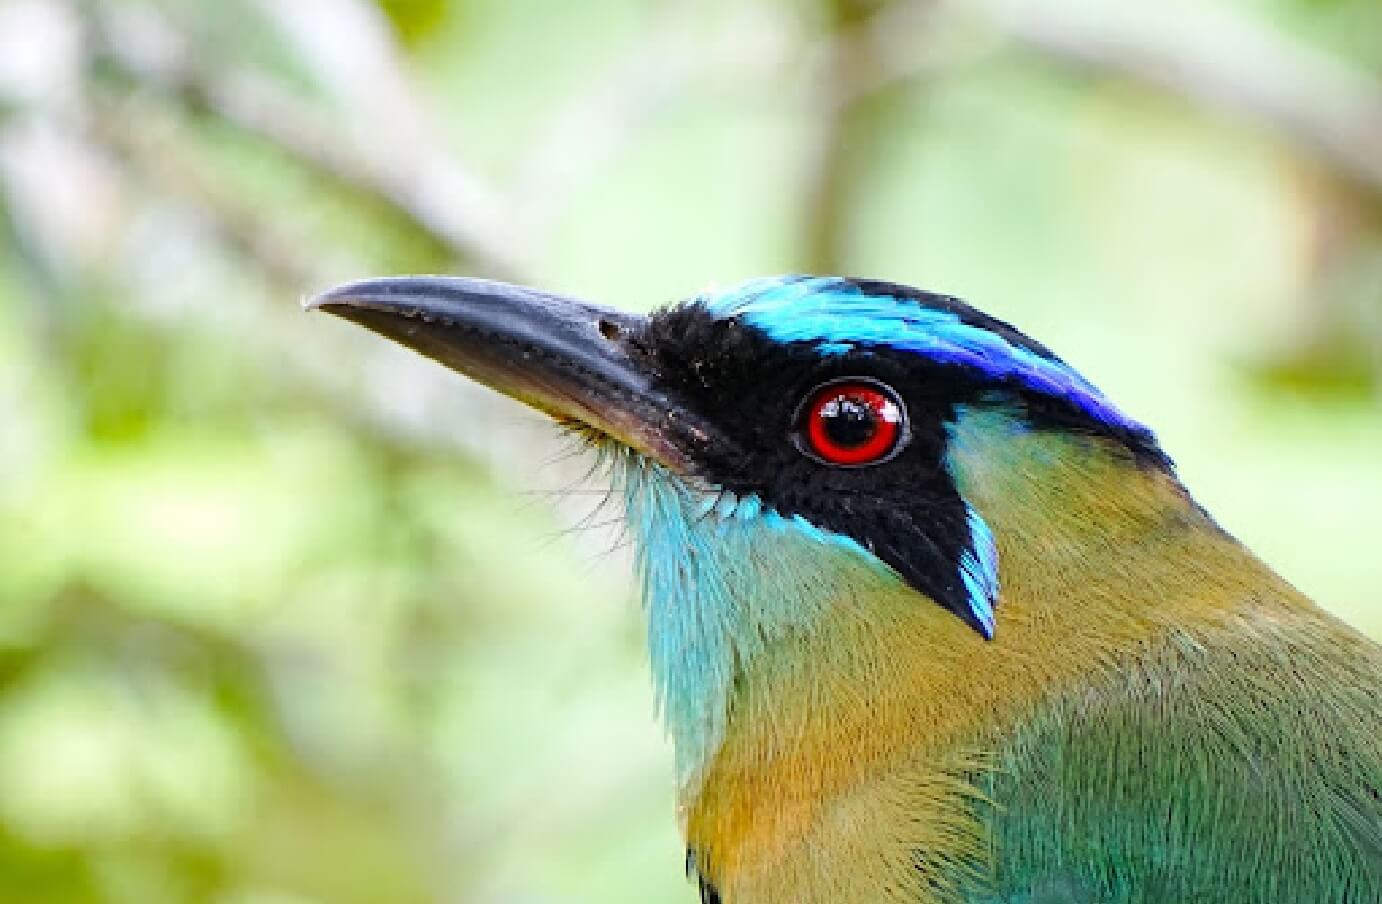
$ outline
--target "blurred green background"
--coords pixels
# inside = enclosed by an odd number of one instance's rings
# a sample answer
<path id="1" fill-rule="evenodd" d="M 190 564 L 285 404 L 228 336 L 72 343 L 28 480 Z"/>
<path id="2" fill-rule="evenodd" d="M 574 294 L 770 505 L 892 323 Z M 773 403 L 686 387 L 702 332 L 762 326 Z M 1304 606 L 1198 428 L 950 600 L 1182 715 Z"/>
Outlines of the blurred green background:
<path id="1" fill-rule="evenodd" d="M 841 272 L 892 279 L 961 295 L 1048 342 L 1160 433 L 1191 487 L 1226 526 L 1329 608 L 1378 637 L 1382 629 L 1382 12 L 1377 0 L 1208 0 L 1156 3 L 959 0 L 0 0 L 0 903 L 692 902 L 681 874 L 669 751 L 654 718 L 625 551 L 579 461 L 524 412 L 350 326 L 298 310 L 301 295 L 347 278 L 412 270 L 504 276 L 641 309 L 750 276 L 785 271 Z"/>

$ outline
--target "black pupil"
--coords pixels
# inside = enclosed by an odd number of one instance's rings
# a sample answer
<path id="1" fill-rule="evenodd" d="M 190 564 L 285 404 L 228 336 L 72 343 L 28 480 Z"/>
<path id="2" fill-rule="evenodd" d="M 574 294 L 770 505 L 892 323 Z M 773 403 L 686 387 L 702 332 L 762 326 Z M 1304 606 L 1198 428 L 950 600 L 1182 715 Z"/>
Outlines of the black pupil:
<path id="1" fill-rule="evenodd" d="M 873 438 L 878 428 L 876 411 L 862 400 L 843 395 L 828 402 L 819 410 L 825 435 L 834 445 L 844 448 L 854 448 L 865 444 Z"/>

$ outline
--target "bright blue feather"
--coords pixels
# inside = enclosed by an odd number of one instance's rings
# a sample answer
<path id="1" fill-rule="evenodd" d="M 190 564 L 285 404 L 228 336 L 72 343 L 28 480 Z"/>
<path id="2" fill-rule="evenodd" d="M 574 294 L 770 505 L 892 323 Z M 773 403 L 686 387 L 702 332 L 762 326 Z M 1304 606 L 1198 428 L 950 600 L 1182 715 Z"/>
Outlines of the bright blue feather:
<path id="1" fill-rule="evenodd" d="M 994 608 L 997 602 L 999 593 L 998 560 L 996 544 L 992 531 L 976 509 L 971 506 L 966 506 L 971 539 L 970 546 L 962 554 L 960 560 L 961 577 L 967 592 L 971 612 L 987 639 L 993 639 L 995 628 Z"/>
<path id="2" fill-rule="evenodd" d="M 757 279 L 699 300 L 716 316 L 737 317 L 780 342 L 812 342 L 823 355 L 841 355 L 856 348 L 883 347 L 919 354 L 940 365 L 964 368 L 994 381 L 1013 381 L 1031 390 L 1064 399 L 1099 422 L 1115 427 L 1140 432 L 1146 429 L 1120 412 L 1099 390 L 1066 363 L 1014 344 L 982 326 L 964 323 L 953 311 L 927 306 L 914 298 L 866 293 L 858 284 L 839 278 L 789 276 Z"/>

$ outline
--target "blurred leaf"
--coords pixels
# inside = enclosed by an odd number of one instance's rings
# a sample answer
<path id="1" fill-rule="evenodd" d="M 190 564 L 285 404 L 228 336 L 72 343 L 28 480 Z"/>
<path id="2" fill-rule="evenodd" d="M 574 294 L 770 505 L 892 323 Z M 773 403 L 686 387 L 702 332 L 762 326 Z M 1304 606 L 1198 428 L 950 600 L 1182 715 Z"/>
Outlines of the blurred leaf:
<path id="1" fill-rule="evenodd" d="M 150 430 L 167 406 L 167 391 L 173 375 L 172 359 L 176 354 L 176 346 L 150 329 L 104 305 L 95 304 L 84 307 L 81 321 L 72 325 L 65 344 L 72 375 L 70 387 L 79 397 L 86 431 L 93 440 L 118 442 L 138 439 Z"/>
<path id="2" fill-rule="evenodd" d="M 444 0 L 377 0 L 381 9 L 391 22 L 403 43 L 410 46 L 420 43 L 433 35 L 446 23 L 452 7 L 462 5 Z"/>
<path id="3" fill-rule="evenodd" d="M 1373 350 L 1357 336 L 1337 338 L 1333 341 L 1316 341 L 1289 353 L 1264 361 L 1250 370 L 1251 375 L 1262 389 L 1327 400 L 1369 403 L 1382 396 L 1382 366 Z"/>
<path id="4" fill-rule="evenodd" d="M 110 900 L 101 893 L 91 871 L 88 853 L 77 847 L 52 848 L 33 844 L 14 836 L 0 822 L 0 889 L 5 895 L 5 900 L 35 904 L 105 904 Z"/>

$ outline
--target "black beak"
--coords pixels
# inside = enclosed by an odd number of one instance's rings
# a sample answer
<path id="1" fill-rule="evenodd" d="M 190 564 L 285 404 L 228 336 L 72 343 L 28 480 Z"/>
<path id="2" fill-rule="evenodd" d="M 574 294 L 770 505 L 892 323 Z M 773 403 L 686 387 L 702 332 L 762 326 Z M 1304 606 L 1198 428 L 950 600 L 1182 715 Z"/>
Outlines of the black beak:
<path id="1" fill-rule="evenodd" d="M 336 287 L 306 302 L 307 310 L 322 310 L 358 324 L 410 348 L 561 421 L 577 421 L 685 474 L 695 473 L 697 456 L 711 441 L 712 430 L 657 388 L 651 359 L 634 345 L 646 328 L 647 318 L 567 297 L 488 280 L 440 277 L 400 277 L 367 280 Z"/>

